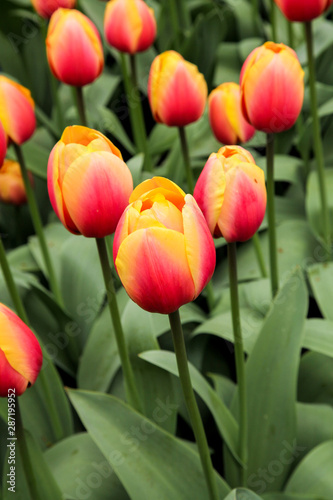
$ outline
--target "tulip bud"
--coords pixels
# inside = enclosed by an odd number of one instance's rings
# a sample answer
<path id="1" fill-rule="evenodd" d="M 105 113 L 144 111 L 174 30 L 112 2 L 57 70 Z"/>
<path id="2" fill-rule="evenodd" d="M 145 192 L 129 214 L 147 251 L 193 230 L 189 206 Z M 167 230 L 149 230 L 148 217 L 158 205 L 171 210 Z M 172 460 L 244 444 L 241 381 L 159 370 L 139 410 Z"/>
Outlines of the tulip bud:
<path id="1" fill-rule="evenodd" d="M 20 205 L 26 203 L 27 201 L 26 193 L 24 183 L 21 172 L 20 166 L 18 162 L 7 159 L 5 159 L 3 163 L 2 167 L 0 167 L 0 201 L 6 203 L 16 205 Z M 33 178 L 32 173 L 28 172 L 31 184 L 33 184 Z"/>
<path id="2" fill-rule="evenodd" d="M 274 0 L 282 12 L 289 21 L 293 21 L 306 22 L 310 21 L 316 18 L 326 11 L 329 7 L 332 4 L 333 0 Z"/>
<path id="3" fill-rule="evenodd" d="M 239 146 L 229 147 L 225 146 L 216 153 L 211 154 L 195 186 L 194 196 L 206 219 L 209 229 L 214 237 L 223 236 L 227 242 L 245 241 L 251 238 L 259 228 L 264 217 L 266 206 L 266 193 L 264 173 L 255 163 L 251 154 Z"/>
<path id="4" fill-rule="evenodd" d="M 176 126 L 181 127 L 196 121 L 203 115 L 207 97 L 207 85 L 203 76 L 198 70 L 197 66 L 184 60 L 180 54 L 174 51 L 167 51 L 155 57 L 150 70 L 148 84 L 148 96 L 152 113 L 155 120 L 160 123 L 163 123 L 169 126 Z"/>
<path id="5" fill-rule="evenodd" d="M 65 8 L 70 9 L 75 8 L 76 0 L 31 0 L 32 5 L 38 14 L 45 19 L 49 19 L 55 11 L 59 8 Z"/>
<path id="6" fill-rule="evenodd" d="M 80 126 L 72 126 L 65 129 L 60 140 L 54 147 L 51 152 L 48 163 L 48 190 L 51 203 L 59 219 L 70 232 L 88 237 L 101 238 L 114 232 L 120 217 L 127 205 L 133 186 L 132 176 L 119 151 L 103 134 L 95 130 Z"/>
<path id="7" fill-rule="evenodd" d="M 1 122 L 0 120 L 0 168 L 3 163 L 6 154 L 7 148 L 7 140 L 5 132 Z"/>
<path id="8" fill-rule="evenodd" d="M 5 132 L 9 139 L 17 144 L 21 144 L 28 140 L 34 132 L 36 127 L 36 120 L 34 112 L 34 102 L 28 89 L 8 78 L 4 76 L 0 75 L 0 118 Z"/>
<path id="9" fill-rule="evenodd" d="M 100 37 L 97 29 L 90 19 L 80 12 L 76 10 L 64 9 L 59 9 L 55 11 L 50 20 L 46 41 L 46 46 L 47 56 L 50 68 L 55 77 L 66 84 L 80 87 L 91 83 L 99 76 L 103 69 L 104 61 L 103 50 Z"/>
<path id="10" fill-rule="evenodd" d="M 34 384 L 41 369 L 43 356 L 41 348 L 35 336 L 22 320 L 10 309 L 0 302 L 0 397 L 7 397 L 10 388 L 15 391 L 15 396 L 23 394 L 27 387 Z"/>
<path id="11" fill-rule="evenodd" d="M 247 58 L 242 68 L 240 79 L 242 109 L 245 117 L 256 129 L 269 133 L 281 132 L 289 129 L 295 124 L 302 107 L 304 95 L 304 73 L 295 52 L 286 45 L 267 42 L 265 44 L 253 50 Z"/>
<path id="12" fill-rule="evenodd" d="M 120 219 L 114 238 L 113 255 L 116 268 L 120 278 L 130 298 L 146 311 L 168 314 L 175 311 L 181 306 L 195 299 L 201 292 L 212 276 L 215 266 L 215 247 L 205 220 L 193 197 L 185 193 L 174 183 L 162 177 L 156 177 L 139 184 L 130 197 L 130 203 Z"/>
<path id="13" fill-rule="evenodd" d="M 106 7 L 104 21 L 105 36 L 109 44 L 120 51 L 132 54 L 146 50 L 153 44 L 156 36 L 156 23 L 153 9 L 149 8 L 143 0 L 110 0 Z"/>
<path id="14" fill-rule="evenodd" d="M 209 119 L 212 130 L 217 140 L 225 144 L 233 145 L 246 142 L 253 137 L 255 130 L 244 118 L 241 107 L 241 101 L 240 86 L 232 82 L 222 84 L 212 91 L 209 96 Z"/>

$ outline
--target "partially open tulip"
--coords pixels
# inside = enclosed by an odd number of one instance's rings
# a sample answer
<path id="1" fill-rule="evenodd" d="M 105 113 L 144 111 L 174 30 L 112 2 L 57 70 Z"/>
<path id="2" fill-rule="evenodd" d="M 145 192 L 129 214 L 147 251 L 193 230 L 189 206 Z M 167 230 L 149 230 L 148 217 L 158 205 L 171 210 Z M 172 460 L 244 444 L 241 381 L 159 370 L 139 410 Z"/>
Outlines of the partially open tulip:
<path id="1" fill-rule="evenodd" d="M 265 44 L 253 50 L 247 58 L 242 68 L 240 79 L 242 109 L 245 117 L 256 129 L 269 133 L 281 132 L 289 129 L 295 124 L 302 107 L 304 95 L 304 73 L 295 52 L 287 46 L 281 43 L 266 42 Z"/>
<path id="2" fill-rule="evenodd" d="M 55 11 L 50 20 L 46 41 L 46 48 L 49 65 L 54 76 L 61 81 L 66 84 L 80 87 L 91 83 L 101 74 L 104 64 L 103 50 L 100 37 L 97 29 L 90 19 L 80 12 L 76 10 L 66 9 L 59 9 Z"/>
<path id="3" fill-rule="evenodd" d="M 30 92 L 27 88 L 0 74 L 0 122 L 1 120 L 5 132 L 9 139 L 17 144 L 21 144 L 28 140 L 34 132 L 36 127 L 36 120 L 34 110 L 35 105 Z"/>
<path id="4" fill-rule="evenodd" d="M 20 395 L 26 391 L 27 387 L 34 384 L 41 369 L 43 356 L 41 348 L 35 336 L 22 320 L 10 309 L 5 305 L 0 303 L 0 397 L 7 397 L 10 389 L 14 390 L 16 396 Z M 9 395 L 13 395 L 12 391 Z"/>
<path id="5" fill-rule="evenodd" d="M 174 183 L 162 177 L 156 177 L 139 184 L 130 197 L 130 204 L 121 217 L 115 234 L 113 252 L 115 265 L 120 278 L 128 294 L 134 302 L 147 311 L 168 314 L 175 311 L 181 306 L 195 299 L 201 292 L 212 276 L 215 266 L 215 247 L 205 220 L 193 197 L 185 193 Z"/>
<path id="6" fill-rule="evenodd" d="M 5 158 L 5 157 L 7 149 L 7 141 L 6 134 L 2 125 L 1 120 L 0 123 L 0 168 Z"/>
<path id="7" fill-rule="evenodd" d="M 59 8 L 66 8 L 70 9 L 75 8 L 76 0 L 31 0 L 32 5 L 38 14 L 45 19 L 49 19 L 55 11 Z"/>
<path id="8" fill-rule="evenodd" d="M 210 93 L 208 101 L 209 105 L 209 117 L 211 128 L 217 140 L 227 145 L 232 145 L 240 143 L 245 143 L 253 137 L 255 130 L 244 118 L 241 107 L 241 101 L 240 86 L 236 83 L 228 82 L 220 85 Z"/>
<path id="9" fill-rule="evenodd" d="M 223 236 L 228 243 L 239 241 L 245 241 L 251 238 L 258 229 L 264 217 L 266 206 L 266 193 L 264 173 L 255 163 L 251 154 L 239 146 L 225 146 L 216 153 L 211 154 L 195 186 L 194 196 L 206 219 L 210 230 L 214 237 Z"/>
<path id="10" fill-rule="evenodd" d="M 316 18 L 326 11 L 329 7 L 332 4 L 333 0 L 275 0 L 275 2 L 289 21 L 293 21 L 306 22 L 310 21 Z"/>
<path id="11" fill-rule="evenodd" d="M 7 159 L 5 159 L 2 166 L 0 168 L 0 201 L 6 203 L 17 205 L 25 204 L 27 201 L 26 193 L 20 166 L 18 162 Z M 32 173 L 28 172 L 31 184 L 33 184 L 33 178 Z"/>
<path id="12" fill-rule="evenodd" d="M 156 34 L 156 23 L 153 9 L 149 8 L 143 0 L 110 0 L 106 7 L 104 21 L 104 26 L 105 36 L 109 44 L 120 51 L 132 54 L 143 51 L 149 48 L 155 40 Z"/>
<path id="13" fill-rule="evenodd" d="M 176 126 L 181 127 L 196 121 L 201 117 L 204 111 L 207 98 L 207 85 L 203 76 L 195 65 L 186 61 L 180 54 L 174 51 L 167 51 L 155 57 L 150 70 L 148 84 L 148 96 L 152 113 L 154 118 L 157 122 L 165 124 L 169 126 Z"/>
<path id="14" fill-rule="evenodd" d="M 48 190 L 51 203 L 59 219 L 70 232 L 90 237 L 101 238 L 114 232 L 120 217 L 127 205 L 133 188 L 132 176 L 119 151 L 103 134 L 95 130 L 80 126 L 72 126 L 65 129 L 60 140 L 54 147 L 51 152 L 48 163 Z"/>

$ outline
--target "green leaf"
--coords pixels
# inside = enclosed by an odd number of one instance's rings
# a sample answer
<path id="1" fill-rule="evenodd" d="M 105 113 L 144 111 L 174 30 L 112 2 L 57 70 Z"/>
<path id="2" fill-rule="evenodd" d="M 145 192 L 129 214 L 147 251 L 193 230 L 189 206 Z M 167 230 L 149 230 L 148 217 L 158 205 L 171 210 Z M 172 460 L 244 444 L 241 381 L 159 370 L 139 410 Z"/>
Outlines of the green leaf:
<path id="1" fill-rule="evenodd" d="M 307 184 L 306 207 L 306 211 L 310 226 L 314 234 L 319 241 L 323 241 L 323 220 L 321 208 L 321 199 L 318 179 L 318 175 L 316 171 L 312 171 L 309 175 Z M 331 193 L 333 189 L 333 169 L 325 169 L 324 175 L 326 192 Z M 330 220 L 333 221 L 333 204 L 332 197 L 328 196 L 327 199 L 330 216 Z M 330 233 L 333 238 L 333 226 L 331 222 Z"/>
<path id="2" fill-rule="evenodd" d="M 305 333 L 303 343 L 303 347 L 310 350 L 329 356 L 333 357 L 333 322 L 325 320 L 315 318 L 306 320 L 305 327 Z"/>
<path id="3" fill-rule="evenodd" d="M 333 38 L 332 27 L 331 22 L 327 20 L 322 17 L 313 23 L 313 32 L 314 54 L 315 59 L 324 52 L 333 42 Z M 297 54 L 301 64 L 303 65 L 307 64 L 308 59 L 307 56 L 307 52 L 306 43 L 304 42 L 301 46 L 297 48 Z"/>
<path id="4" fill-rule="evenodd" d="M 51 149 L 45 147 L 35 142 L 33 138 L 22 145 L 22 149 L 27 168 L 30 171 L 35 175 L 43 179 L 47 179 L 47 166 L 50 153 Z M 7 157 L 11 159 L 17 161 L 16 156 L 12 150 L 8 150 Z"/>
<path id="5" fill-rule="evenodd" d="M 309 352 L 302 356 L 299 373 L 298 386 L 298 399 L 303 402 L 328 404 L 333 405 L 333 358 L 313 352 Z"/>
<path id="6" fill-rule="evenodd" d="M 127 150 L 129 153 L 133 154 L 135 153 L 135 149 L 133 144 L 129 138 L 119 119 L 115 113 L 111 110 L 103 106 L 97 107 L 98 115 L 96 126 L 98 123 L 98 128 L 102 130 L 104 133 L 108 133 L 115 137 Z"/>
<path id="7" fill-rule="evenodd" d="M 187 499 L 196 500 L 208 500 L 208 495 L 198 455 L 183 442 L 163 430 L 154 422 L 145 418 L 112 396 L 97 393 L 69 390 L 69 396 L 73 404 L 88 432 L 110 464 L 131 498 L 138 500 L 183 500 Z M 219 494 L 223 497 L 228 493 L 229 489 L 226 483 L 217 474 Z"/>
<path id="8" fill-rule="evenodd" d="M 333 264 L 329 262 L 319 263 L 313 265 L 308 268 L 308 275 L 313 292 L 319 307 L 324 317 L 333 322 L 333 312 L 332 308 L 333 298 L 333 290 L 332 286 L 333 278 Z M 318 249 L 318 258 L 323 257 L 322 249 Z"/>
<path id="9" fill-rule="evenodd" d="M 262 500 L 262 498 L 257 495 L 253 492 L 247 489 L 243 488 L 238 488 L 233 490 L 223 499 L 226 500 Z"/>
<path id="10" fill-rule="evenodd" d="M 303 183 L 304 167 L 302 161 L 298 158 L 286 155 L 274 155 L 274 181 L 284 181 L 299 184 Z M 265 173 L 266 178 L 266 157 L 261 157 L 256 159 L 256 163 Z"/>
<path id="11" fill-rule="evenodd" d="M 213 83 L 214 86 L 217 86 L 225 82 L 239 82 L 239 76 L 242 66 L 242 62 L 239 55 L 238 44 L 233 42 L 224 42 L 219 45 L 216 53 L 217 61 L 215 68 Z"/>

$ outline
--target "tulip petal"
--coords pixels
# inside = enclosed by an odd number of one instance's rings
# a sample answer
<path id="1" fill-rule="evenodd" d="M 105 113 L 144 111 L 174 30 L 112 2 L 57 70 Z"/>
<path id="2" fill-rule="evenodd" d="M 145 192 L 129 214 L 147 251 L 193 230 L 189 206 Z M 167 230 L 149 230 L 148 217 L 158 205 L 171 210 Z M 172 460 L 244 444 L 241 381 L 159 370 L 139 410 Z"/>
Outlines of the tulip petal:
<path id="1" fill-rule="evenodd" d="M 9 363 L 4 353 L 0 347 L 0 375 L 1 373 L 0 382 L 0 397 L 7 397 L 9 389 L 15 389 L 15 395 L 18 396 L 24 393 L 26 389 L 28 384 L 28 380 L 14 369 Z"/>
<path id="2" fill-rule="evenodd" d="M 157 188 L 165 188 L 165 190 L 160 190 L 163 194 L 167 192 L 174 193 L 179 198 L 184 198 L 185 192 L 178 186 L 173 182 L 166 178 L 157 176 L 142 182 L 134 189 L 131 195 L 130 200 L 130 204 L 143 196 L 148 197 L 150 192 Z M 171 201 L 169 197 L 166 198 Z"/>
<path id="3" fill-rule="evenodd" d="M 62 135 L 61 140 L 66 146 L 72 144 L 87 146 L 91 148 L 91 151 L 96 150 L 102 150 L 111 152 L 117 156 L 122 160 L 122 155 L 120 151 L 108 138 L 98 131 L 84 126 L 75 125 L 66 127 Z"/>
<path id="4" fill-rule="evenodd" d="M 137 49 L 138 43 L 143 27 L 143 23 L 139 13 L 137 3 L 133 0 L 128 0 L 125 2 L 114 1 L 108 2 L 105 12 L 104 28 L 106 38 L 109 44 L 120 51 L 134 54 Z"/>

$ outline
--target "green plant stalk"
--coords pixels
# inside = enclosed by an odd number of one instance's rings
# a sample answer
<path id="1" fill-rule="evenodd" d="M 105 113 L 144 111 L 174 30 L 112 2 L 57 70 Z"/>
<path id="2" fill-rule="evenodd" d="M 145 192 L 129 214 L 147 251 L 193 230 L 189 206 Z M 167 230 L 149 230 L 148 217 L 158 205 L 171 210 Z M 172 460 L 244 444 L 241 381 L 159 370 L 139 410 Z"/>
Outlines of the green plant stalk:
<path id="1" fill-rule="evenodd" d="M 287 20 L 286 19 L 287 24 L 288 38 L 288 43 L 289 47 L 293 48 L 294 50 L 294 37 L 293 24 L 291 21 Z"/>
<path id="2" fill-rule="evenodd" d="M 277 34 L 276 15 L 276 6 L 274 0 L 271 0 L 270 13 L 270 19 L 272 31 L 272 40 L 273 42 L 277 42 Z"/>
<path id="3" fill-rule="evenodd" d="M 239 310 L 238 285 L 237 272 L 237 263 L 236 242 L 228 243 L 229 284 L 230 288 L 231 307 L 233 328 L 235 356 L 236 374 L 238 387 L 239 407 L 239 456 L 243 465 L 240 465 L 240 486 L 246 486 L 247 443 L 247 405 L 246 390 L 245 367 L 244 351 Z"/>
<path id="4" fill-rule="evenodd" d="M 256 31 L 258 26 L 257 26 L 258 8 L 258 0 L 252 0 L 252 12 L 253 26 Z"/>
<path id="5" fill-rule="evenodd" d="M 252 241 L 255 249 L 256 257 L 258 262 L 262 277 L 267 279 L 268 275 L 263 255 L 260 240 L 258 234 L 259 233 L 255 233 L 252 238 Z"/>
<path id="6" fill-rule="evenodd" d="M 73 88 L 75 88 L 76 100 L 77 107 L 81 125 L 87 127 L 87 120 L 85 108 L 83 92 L 83 88 L 79 86 L 77 86 Z"/>
<path id="7" fill-rule="evenodd" d="M 213 287 L 211 279 L 206 286 L 205 288 L 207 296 L 207 300 L 210 313 L 213 309 L 215 304 L 215 299 Z"/>
<path id="8" fill-rule="evenodd" d="M 35 114 L 37 119 L 48 131 L 56 140 L 59 140 L 60 130 L 61 129 L 58 130 L 53 123 L 40 107 L 38 107 L 35 102 Z"/>
<path id="9" fill-rule="evenodd" d="M 324 240 L 325 249 L 327 253 L 327 257 L 331 258 L 331 241 L 330 218 L 325 181 L 325 173 L 323 147 L 321 137 L 320 123 L 319 119 L 315 83 L 316 82 L 315 67 L 313 52 L 313 45 L 312 26 L 311 21 L 304 23 L 307 48 L 309 75 L 310 96 L 311 106 L 311 111 L 313 122 L 313 129 L 314 147 L 317 169 L 318 178 L 321 200 L 321 206 L 323 226 Z"/>
<path id="10" fill-rule="evenodd" d="M 170 15 L 174 36 L 175 50 L 179 52 L 180 50 L 180 29 L 178 16 L 177 1 L 178 0 L 169 0 L 168 3 Z"/>
<path id="11" fill-rule="evenodd" d="M 191 20 L 190 15 L 188 9 L 186 0 L 179 0 L 179 8 L 181 23 L 182 27 L 185 31 L 189 29 L 191 25 Z"/>
<path id="12" fill-rule="evenodd" d="M 40 247 L 45 265 L 48 272 L 50 287 L 58 304 L 62 307 L 64 306 L 59 286 L 58 285 L 55 273 L 48 249 L 43 230 L 42 222 L 34 193 L 28 175 L 21 147 L 17 144 L 13 143 L 13 145 L 18 161 L 20 165 L 26 193 L 31 216 L 35 231 L 39 241 Z"/>
<path id="13" fill-rule="evenodd" d="M 142 411 L 141 404 L 135 382 L 133 370 L 131 365 L 128 351 L 123 330 L 122 328 L 120 315 L 117 302 L 116 294 L 113 282 L 112 271 L 109 262 L 106 244 L 104 238 L 96 238 L 97 246 L 103 274 L 108 300 L 108 304 L 113 325 L 118 349 L 119 354 L 121 361 L 124 377 L 126 393 L 128 401 L 134 409 L 140 412 Z"/>
<path id="14" fill-rule="evenodd" d="M 193 175 L 190 163 L 190 159 L 188 146 L 186 136 L 185 128 L 183 127 L 178 127 L 181 145 L 186 174 L 187 179 L 188 191 L 191 194 L 193 194 L 194 188 L 194 182 Z"/>
<path id="15" fill-rule="evenodd" d="M 178 310 L 168 315 L 170 324 L 180 380 L 186 405 L 197 444 L 200 458 L 210 497 L 211 500 L 218 500 L 219 498 L 215 474 L 210 455 L 208 445 L 202 420 L 196 401 L 192 385 L 189 371 L 185 344 L 182 327 Z"/>
<path id="16" fill-rule="evenodd" d="M 272 295 L 274 297 L 278 291 L 279 285 L 278 271 L 277 252 L 276 235 L 275 214 L 274 169 L 274 134 L 267 134 L 266 154 L 267 164 L 267 212 L 268 218 L 269 240 L 270 271 Z"/>
<path id="17" fill-rule="evenodd" d="M 51 388 L 49 382 L 45 374 L 43 368 L 42 368 L 38 376 L 43 392 L 47 408 L 48 408 L 48 415 L 52 423 L 54 434 L 56 441 L 60 441 L 64 437 L 63 434 L 61 422 L 59 414 L 60 408 L 56 407 L 54 400 L 51 395 L 52 391 L 52 386 Z M 45 348 L 43 346 L 43 356 L 49 363 L 53 363 L 52 362 Z"/>

